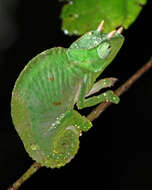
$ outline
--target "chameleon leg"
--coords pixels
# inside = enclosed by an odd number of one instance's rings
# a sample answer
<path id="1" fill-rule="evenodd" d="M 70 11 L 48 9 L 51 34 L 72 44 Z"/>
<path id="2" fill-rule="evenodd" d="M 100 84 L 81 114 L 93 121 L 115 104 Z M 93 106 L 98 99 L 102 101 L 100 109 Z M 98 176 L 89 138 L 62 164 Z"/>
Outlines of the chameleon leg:
<path id="1" fill-rule="evenodd" d="M 109 90 L 97 96 L 94 96 L 83 100 L 79 100 L 77 104 L 78 108 L 81 109 L 86 107 L 90 107 L 102 102 L 111 102 L 116 104 L 119 103 L 119 97 L 116 96 L 113 91 Z"/>
<path id="2" fill-rule="evenodd" d="M 67 111 L 64 116 L 64 117 L 61 121 L 62 124 L 63 122 L 63 125 L 67 126 L 71 126 L 75 127 L 80 130 L 82 130 L 79 132 L 83 131 L 87 131 L 91 128 L 92 124 L 85 116 L 80 115 L 77 111 L 73 110 L 69 111 Z"/>
<path id="3" fill-rule="evenodd" d="M 101 84 L 103 88 L 107 86 L 112 85 L 112 80 L 103 79 L 104 81 L 105 82 L 104 85 L 102 80 L 100 80 L 96 83 L 95 83 L 93 87 L 90 91 L 91 91 L 91 93 L 89 92 L 88 94 L 88 85 L 87 81 L 89 80 L 88 77 L 89 76 L 85 76 L 83 81 L 82 84 L 80 92 L 78 99 L 77 104 L 78 109 L 80 109 L 93 106 L 102 102 L 111 102 L 117 104 L 119 101 L 119 97 L 116 96 L 113 91 L 109 90 L 99 95 L 86 98 L 85 97 L 89 95 L 87 94 L 91 95 L 96 92 L 98 92 L 101 88 L 99 84 Z"/>
<path id="4" fill-rule="evenodd" d="M 117 80 L 118 79 L 114 78 L 110 77 L 112 78 L 105 78 L 98 81 L 94 84 L 92 88 L 89 92 L 85 97 L 87 97 L 95 93 L 104 88 L 110 87 L 114 85 L 114 84 Z"/>

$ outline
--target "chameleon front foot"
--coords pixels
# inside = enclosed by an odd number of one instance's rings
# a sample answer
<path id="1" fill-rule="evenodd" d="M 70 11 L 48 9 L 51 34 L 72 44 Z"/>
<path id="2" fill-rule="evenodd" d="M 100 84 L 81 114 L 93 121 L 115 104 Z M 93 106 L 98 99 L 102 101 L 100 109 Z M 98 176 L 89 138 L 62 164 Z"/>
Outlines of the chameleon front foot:
<path id="1" fill-rule="evenodd" d="M 91 97 L 86 99 L 82 101 L 79 101 L 78 104 L 78 108 L 80 109 L 93 106 L 100 103 L 105 102 L 111 102 L 117 104 L 119 103 L 119 97 L 115 95 L 113 91 L 109 90 L 105 92 L 100 95 Z"/>

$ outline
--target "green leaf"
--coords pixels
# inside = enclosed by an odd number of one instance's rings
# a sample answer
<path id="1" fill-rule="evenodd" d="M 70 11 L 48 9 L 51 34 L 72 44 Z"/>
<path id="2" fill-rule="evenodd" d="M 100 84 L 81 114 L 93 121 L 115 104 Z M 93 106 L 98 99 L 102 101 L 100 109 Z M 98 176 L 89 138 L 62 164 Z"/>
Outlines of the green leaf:
<path id="1" fill-rule="evenodd" d="M 90 30 L 92 30 L 96 29 L 100 22 L 103 20 L 105 21 L 104 32 L 108 32 L 121 25 L 122 26 L 127 29 L 130 25 L 130 24 L 134 22 L 137 17 L 142 9 L 142 5 L 146 4 L 147 0 L 70 0 L 66 0 L 67 4 L 65 4 L 62 10 L 61 17 L 63 21 L 63 23 L 62 28 L 66 34 L 73 34 L 80 35 Z"/>

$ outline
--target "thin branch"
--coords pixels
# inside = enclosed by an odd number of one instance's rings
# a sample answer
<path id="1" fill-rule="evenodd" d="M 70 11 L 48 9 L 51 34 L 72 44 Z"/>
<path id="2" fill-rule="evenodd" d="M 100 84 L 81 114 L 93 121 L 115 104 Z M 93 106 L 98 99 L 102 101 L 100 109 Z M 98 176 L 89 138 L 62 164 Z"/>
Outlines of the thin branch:
<path id="1" fill-rule="evenodd" d="M 13 185 L 8 188 L 8 190 L 15 190 L 19 189 L 20 186 L 29 178 L 35 173 L 38 171 L 41 166 L 39 165 L 41 164 L 39 164 L 35 162 L 34 162 L 26 172 L 16 181 Z"/>
<path id="2" fill-rule="evenodd" d="M 147 71 L 152 67 L 152 59 L 148 62 L 142 67 L 134 74 L 122 85 L 115 91 L 115 94 L 118 96 L 122 95 L 125 92 L 133 85 L 135 81 L 139 78 Z M 21 185 L 35 173 L 41 168 L 40 164 L 34 162 L 28 170 L 15 182 L 12 186 L 7 189 L 9 190 L 18 190 Z M 90 121 L 92 121 L 94 120 L 112 104 L 113 103 L 107 102 L 106 103 L 102 103 L 97 106 L 87 117 Z"/>

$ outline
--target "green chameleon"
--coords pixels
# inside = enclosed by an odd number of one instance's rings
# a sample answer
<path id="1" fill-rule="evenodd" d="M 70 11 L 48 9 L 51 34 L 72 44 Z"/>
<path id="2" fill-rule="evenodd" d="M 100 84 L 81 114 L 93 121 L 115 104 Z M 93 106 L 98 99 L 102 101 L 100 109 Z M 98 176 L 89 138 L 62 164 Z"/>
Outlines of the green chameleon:
<path id="1" fill-rule="evenodd" d="M 121 34 L 122 27 L 107 34 L 103 33 L 102 30 L 104 22 L 102 21 L 97 30 L 88 32 L 73 43 L 68 49 L 60 47 L 52 48 L 41 53 L 32 59 L 25 67 L 19 76 L 16 82 L 12 93 L 11 108 L 12 119 L 16 129 L 27 151 L 31 157 L 43 166 L 54 168 L 63 166 L 73 158 L 77 152 L 79 147 L 79 137 L 83 131 L 87 131 L 91 128 L 92 124 L 87 118 L 81 115 L 73 108 L 76 103 L 78 109 L 82 109 L 88 107 L 93 106 L 102 102 L 106 102 L 119 103 L 119 98 L 110 90 L 96 96 L 90 96 L 104 88 L 109 87 L 113 85 L 116 79 L 114 78 L 107 78 L 96 81 L 98 77 L 111 62 L 114 58 L 123 44 L 124 38 Z"/>

